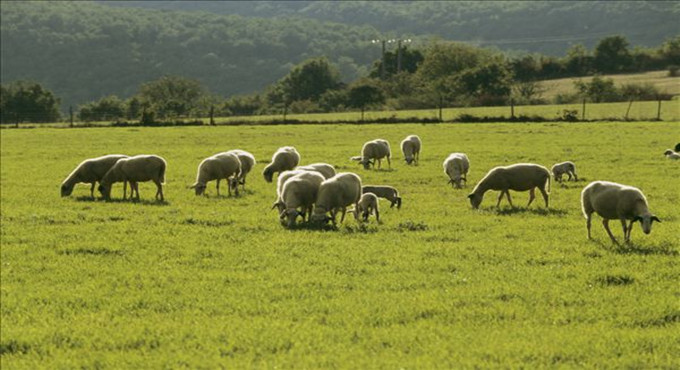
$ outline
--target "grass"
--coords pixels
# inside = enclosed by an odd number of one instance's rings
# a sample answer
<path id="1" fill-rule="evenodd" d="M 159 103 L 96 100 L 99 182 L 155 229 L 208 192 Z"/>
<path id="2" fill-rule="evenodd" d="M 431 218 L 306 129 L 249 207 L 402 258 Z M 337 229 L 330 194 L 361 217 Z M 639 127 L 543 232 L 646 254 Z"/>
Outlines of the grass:
<path id="1" fill-rule="evenodd" d="M 659 93 L 674 95 L 680 95 L 680 77 L 670 77 L 666 69 L 661 71 L 653 71 L 649 72 L 628 74 L 606 75 L 601 77 L 612 79 L 617 87 L 626 84 L 651 84 L 658 89 Z M 575 90 L 573 81 L 580 80 L 587 82 L 591 81 L 593 77 L 587 77 L 581 78 L 575 77 L 558 79 L 541 81 L 540 85 L 546 90 L 542 97 L 552 102 L 558 94 L 573 94 Z"/>
<path id="2" fill-rule="evenodd" d="M 680 126 L 677 122 L 339 125 L 2 130 L 1 137 L 0 359 L 3 369 L 42 368 L 237 368 L 260 367 L 335 368 L 611 367 L 678 368 L 679 318 L 680 193 L 677 189 L 678 163 L 664 159 L 663 150 L 676 144 Z M 342 171 L 355 171 L 367 183 L 396 185 L 404 199 L 402 210 L 390 209 L 383 200 L 380 225 L 372 218 L 365 226 L 348 219 L 337 229 L 283 228 L 270 208 L 275 196 L 274 184 L 264 183 L 260 173 L 276 147 L 296 145 L 304 163 L 327 161 Z M 83 159 L 109 153 L 157 153 L 168 160 L 166 203 L 153 202 L 154 185 L 140 184 L 141 202 L 89 200 L 89 186 L 79 184 L 70 198 L 59 198 L 60 181 Z M 592 242 L 586 239 L 585 221 L 579 209 L 579 192 L 590 180 L 603 179 L 634 185 L 644 190 L 652 210 L 663 220 L 646 236 L 636 224 L 630 245 L 613 247 L 596 217 Z M 506 204 L 495 210 L 495 193 L 487 194 L 479 211 L 471 210 L 465 195 L 492 166 L 520 162 L 536 162 L 548 166 L 562 160 L 574 160 L 581 181 L 553 185 L 549 211 L 538 202 L 526 209 L 527 193 L 513 193 L 516 210 Z M 259 161 L 241 197 L 216 197 L 213 182 L 206 197 L 196 197 L 190 188 L 199 161 L 210 154 L 234 148 L 250 150 Z M 391 169 L 365 171 L 347 158 L 358 153 L 363 142 L 379 136 L 389 140 L 395 153 Z M 450 188 L 440 163 L 452 151 L 466 152 L 471 160 L 470 184 L 463 191 Z M 415 132 L 424 142 L 420 166 L 407 168 L 397 150 L 400 139 Z M 613 233 L 621 238 L 619 223 L 611 222 Z M 123 190 L 117 184 L 112 194 L 119 199 Z"/>

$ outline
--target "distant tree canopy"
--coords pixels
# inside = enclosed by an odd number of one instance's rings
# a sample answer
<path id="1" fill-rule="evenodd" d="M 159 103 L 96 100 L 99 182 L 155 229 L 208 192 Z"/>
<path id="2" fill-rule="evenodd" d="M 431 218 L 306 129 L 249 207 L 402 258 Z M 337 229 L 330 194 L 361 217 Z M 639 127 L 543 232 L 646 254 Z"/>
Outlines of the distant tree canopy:
<path id="1" fill-rule="evenodd" d="M 330 89 L 337 89 L 340 85 L 340 77 L 336 68 L 330 64 L 326 58 L 314 58 L 305 61 L 293 68 L 288 75 L 283 78 L 278 84 L 285 99 L 290 101 L 307 100 L 317 101 L 323 93 Z"/>
<path id="2" fill-rule="evenodd" d="M 52 92 L 44 88 L 40 84 L 33 82 L 17 81 L 6 85 L 0 85 L 0 121 L 3 123 L 9 123 L 17 125 L 23 122 L 33 122 L 37 123 L 50 122 L 54 122 L 60 119 L 59 100 Z"/>
<path id="3" fill-rule="evenodd" d="M 629 43 L 623 36 L 613 36 L 611 37 L 607 37 L 601 40 L 596 47 L 594 53 L 594 66 L 599 72 L 606 73 L 619 73 L 629 71 L 632 69 L 633 61 L 630 51 L 628 49 Z"/>
<path id="4" fill-rule="evenodd" d="M 361 119 L 364 120 L 364 111 L 366 107 L 382 104 L 385 100 L 384 94 L 381 88 L 374 82 L 370 80 L 362 80 L 364 81 L 359 81 L 349 88 L 347 99 L 347 103 L 350 107 L 359 108 L 361 111 Z"/>
<path id="5" fill-rule="evenodd" d="M 199 109 L 200 100 L 206 93 L 199 81 L 177 76 L 165 76 L 160 79 L 142 84 L 137 95 L 143 107 L 153 110 L 158 118 L 187 116 Z"/>

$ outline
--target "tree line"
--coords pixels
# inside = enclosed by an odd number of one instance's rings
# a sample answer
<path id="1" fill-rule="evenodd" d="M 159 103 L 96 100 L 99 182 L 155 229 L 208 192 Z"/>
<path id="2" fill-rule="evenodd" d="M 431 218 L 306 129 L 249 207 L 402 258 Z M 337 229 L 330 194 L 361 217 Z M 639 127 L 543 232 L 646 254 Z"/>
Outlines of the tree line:
<path id="1" fill-rule="evenodd" d="M 420 49 L 404 45 L 398 50 L 385 52 L 384 57 L 374 61 L 367 76 L 348 83 L 343 83 L 338 67 L 326 57 L 310 58 L 296 65 L 282 78 L 256 93 L 226 97 L 213 93 L 196 79 L 170 75 L 141 84 L 132 96 L 125 99 L 112 94 L 77 107 L 76 117 L 81 121 L 152 120 L 193 117 L 334 112 L 372 108 L 385 109 L 415 109 L 440 107 L 560 103 L 588 100 L 598 102 L 663 98 L 653 85 L 628 84 L 617 88 L 611 79 L 601 78 L 598 74 L 640 71 L 667 67 L 669 74 L 677 76 L 680 63 L 680 37 L 669 39 L 657 48 L 631 50 L 626 39 L 620 35 L 602 38 L 592 52 L 577 44 L 562 58 L 539 55 L 529 55 L 513 58 L 497 51 L 460 43 L 439 41 Z M 2 87 L 1 109 L 3 123 L 54 121 L 59 115 L 59 99 L 37 83 L 17 82 Z M 543 99 L 537 81 L 549 78 L 596 75 L 590 82 L 575 81 L 573 92 L 559 95 L 553 103 Z"/>

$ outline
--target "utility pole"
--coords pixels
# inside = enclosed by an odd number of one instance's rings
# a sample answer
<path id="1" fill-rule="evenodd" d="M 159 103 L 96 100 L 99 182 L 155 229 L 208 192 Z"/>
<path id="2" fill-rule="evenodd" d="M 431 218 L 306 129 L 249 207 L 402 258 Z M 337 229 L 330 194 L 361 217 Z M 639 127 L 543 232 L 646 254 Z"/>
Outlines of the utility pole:
<path id="1" fill-rule="evenodd" d="M 385 80 L 385 60 L 386 46 L 386 42 L 388 42 L 388 40 L 384 39 L 374 39 L 370 42 L 374 44 L 380 43 L 382 47 L 381 60 L 380 72 L 380 76 L 381 80 Z"/>
<path id="2" fill-rule="evenodd" d="M 397 60 L 397 74 L 401 72 L 402 66 L 402 42 L 405 43 L 409 43 L 413 40 L 409 39 L 399 39 L 398 41 Z"/>

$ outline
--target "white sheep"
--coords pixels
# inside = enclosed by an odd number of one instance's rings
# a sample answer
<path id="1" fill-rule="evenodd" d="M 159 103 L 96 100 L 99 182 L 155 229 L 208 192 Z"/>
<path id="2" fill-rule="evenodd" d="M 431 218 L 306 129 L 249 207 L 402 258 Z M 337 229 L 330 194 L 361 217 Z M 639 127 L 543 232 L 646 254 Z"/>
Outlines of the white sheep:
<path id="1" fill-rule="evenodd" d="M 367 221 L 370 214 L 372 213 L 376 215 L 376 220 L 379 221 L 379 203 L 378 196 L 371 192 L 367 192 L 362 195 L 357 205 L 356 211 L 354 210 L 355 214 L 361 214 L 363 218 L 363 221 Z"/>
<path id="2" fill-rule="evenodd" d="M 452 153 L 444 160 L 443 165 L 444 172 L 449 178 L 448 183 L 453 184 L 451 185 L 458 189 L 462 188 L 461 183 L 463 181 L 467 182 L 467 174 L 469 170 L 470 165 L 468 157 L 463 153 Z"/>
<path id="3" fill-rule="evenodd" d="M 297 166 L 300 160 L 300 155 L 294 147 L 287 146 L 289 147 L 281 147 L 273 154 L 271 163 L 265 167 L 263 174 L 265 181 L 272 182 L 274 173 L 279 172 L 279 173 L 286 170 L 291 170 Z"/>
<path id="4" fill-rule="evenodd" d="M 674 152 L 673 150 L 669 149 L 667 149 L 664 153 L 665 156 L 669 159 L 673 159 L 675 160 L 680 159 L 680 153 Z"/>
<path id="5" fill-rule="evenodd" d="M 336 175 L 336 170 L 332 165 L 325 163 L 313 163 L 315 164 L 310 164 L 302 166 L 299 166 L 294 169 L 298 170 L 302 170 L 318 172 L 326 179 L 330 178 Z"/>
<path id="6" fill-rule="evenodd" d="M 230 188 L 236 188 L 240 184 L 244 190 L 245 189 L 246 175 L 250 172 L 257 162 L 252 154 L 246 151 L 238 149 L 234 149 L 227 152 L 228 153 L 235 154 L 238 158 L 241 164 L 241 171 L 239 175 L 231 178 L 230 183 Z"/>
<path id="7" fill-rule="evenodd" d="M 316 222 L 326 222 L 330 219 L 336 226 L 336 216 L 338 211 L 342 211 L 341 224 L 344 220 L 347 206 L 354 205 L 354 210 L 358 209 L 357 204 L 361 196 L 362 192 L 361 180 L 359 176 L 353 173 L 346 173 L 339 173 L 335 176 L 322 182 L 318 194 L 313 211 L 312 220 Z M 358 221 L 358 215 L 354 211 L 354 216 Z M 331 217 L 325 215 L 330 211 Z"/>
<path id="8" fill-rule="evenodd" d="M 95 158 L 87 159 L 80 163 L 67 177 L 62 183 L 61 188 L 61 195 L 62 197 L 71 195 L 75 185 L 78 183 L 87 183 L 91 184 L 91 197 L 94 198 L 95 183 L 100 182 L 104 176 L 117 161 L 123 158 L 128 158 L 128 155 L 113 154 Z M 124 200 L 126 197 L 126 188 L 127 182 L 124 182 Z"/>
<path id="9" fill-rule="evenodd" d="M 357 161 L 363 165 L 365 169 L 369 169 L 372 164 L 374 168 L 376 160 L 378 163 L 378 168 L 381 168 L 381 162 L 382 158 L 386 158 L 391 169 L 391 151 L 389 143 L 385 140 L 381 139 L 377 139 L 365 143 L 362 148 L 362 155 L 360 156 L 351 157 L 351 160 Z"/>
<path id="10" fill-rule="evenodd" d="M 398 209 L 400 209 L 402 203 L 402 199 L 399 195 L 397 189 L 391 186 L 383 185 L 367 185 L 362 187 L 362 194 L 372 193 L 381 198 L 385 198 L 391 202 L 390 209 L 396 204 Z"/>
<path id="11" fill-rule="evenodd" d="M 110 199 L 111 185 L 116 182 L 125 181 L 130 182 L 131 192 L 131 200 L 137 193 L 136 200 L 140 199 L 138 187 L 138 182 L 153 181 L 157 187 L 156 199 L 164 200 L 162 185 L 165 181 L 165 174 L 167 166 L 166 162 L 162 157 L 155 155 L 138 155 L 132 157 L 119 159 L 104 176 L 100 182 L 99 191 L 106 200 Z"/>
<path id="12" fill-rule="evenodd" d="M 407 164 L 412 164 L 410 163 L 418 164 L 419 158 L 419 153 L 421 149 L 421 142 L 420 138 L 416 135 L 408 135 L 401 143 L 401 149 L 405 160 Z"/>
<path id="13" fill-rule="evenodd" d="M 571 180 L 573 175 L 574 181 L 578 181 L 577 173 L 576 175 L 575 170 L 575 166 L 573 162 L 569 161 L 558 163 L 551 167 L 551 171 L 553 175 L 555 180 L 561 182 L 563 174 L 568 174 L 568 178 L 567 182 Z"/>
<path id="14" fill-rule="evenodd" d="M 236 195 L 238 195 L 238 180 L 241 170 L 241 162 L 236 154 L 228 152 L 223 152 L 214 155 L 203 160 L 199 164 L 195 183 L 190 188 L 195 189 L 196 196 L 204 194 L 207 187 L 207 182 L 216 180 L 216 185 L 217 195 L 220 196 L 219 189 L 220 181 L 224 178 L 227 182 L 229 195 L 231 196 L 231 190 L 234 189 Z"/>
<path id="15" fill-rule="evenodd" d="M 301 216 L 305 220 L 305 214 L 311 215 L 313 205 L 316 200 L 321 183 L 326 180 L 319 172 L 305 171 L 291 177 L 286 180 L 282 190 L 280 198 L 271 209 L 279 208 L 279 215 L 281 220 L 288 219 L 287 226 L 291 227 L 295 225 L 296 217 Z"/>
<path id="16" fill-rule="evenodd" d="M 550 173 L 548 169 L 540 165 L 527 163 L 521 163 L 503 167 L 501 166 L 491 169 L 479 183 L 475 187 L 472 192 L 468 197 L 473 208 L 478 208 L 482 201 L 485 192 L 489 190 L 497 190 L 501 192 L 498 198 L 497 207 L 499 207 L 502 196 L 505 194 L 511 207 L 513 207 L 510 196 L 509 190 L 520 191 L 530 191 L 530 198 L 527 207 L 532 203 L 535 197 L 535 188 L 538 188 L 541 192 L 545 201 L 546 209 L 549 205 Z M 548 191 L 545 190 L 547 185 Z"/>
<path id="17" fill-rule="evenodd" d="M 618 244 L 609 228 L 608 224 L 609 220 L 620 219 L 623 228 L 624 236 L 626 242 L 630 242 L 630 235 L 634 221 L 640 221 L 644 233 L 648 235 L 651 231 L 653 221 L 661 222 L 658 217 L 650 213 L 647 201 L 643 193 L 637 188 L 612 182 L 602 181 L 594 181 L 586 186 L 581 193 L 581 199 L 582 211 L 587 221 L 588 239 L 591 239 L 591 225 L 592 213 L 594 212 L 603 218 L 603 225 L 611 240 L 616 244 Z M 631 222 L 626 226 L 627 219 Z"/>

